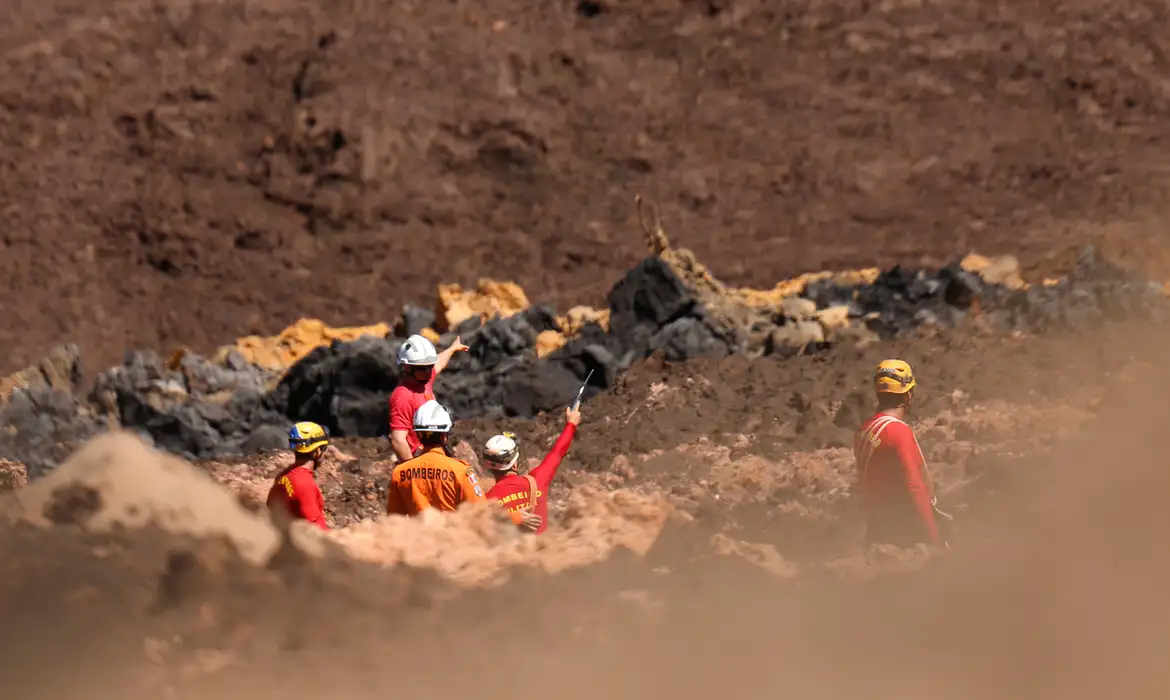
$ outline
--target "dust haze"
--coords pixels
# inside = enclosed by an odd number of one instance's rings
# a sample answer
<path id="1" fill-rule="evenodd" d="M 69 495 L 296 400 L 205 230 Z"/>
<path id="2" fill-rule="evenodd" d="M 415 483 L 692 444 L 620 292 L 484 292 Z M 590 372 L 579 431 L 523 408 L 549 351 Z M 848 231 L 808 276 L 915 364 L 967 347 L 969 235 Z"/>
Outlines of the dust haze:
<path id="1" fill-rule="evenodd" d="M 695 699 L 728 692 L 754 698 L 794 692 L 819 697 L 1162 697 L 1170 688 L 1162 658 L 1170 637 L 1163 600 L 1168 568 L 1159 546 L 1170 517 L 1160 505 L 1168 481 L 1160 450 L 1170 376 L 1153 362 L 1167 333 L 1119 325 L 1100 338 L 1068 342 L 1069 375 L 1056 366 L 1007 370 L 1049 374 L 1075 389 L 1097 385 L 1090 416 L 1074 432 L 1025 452 L 999 454 L 978 487 L 957 488 L 949 498 L 969 504 L 952 550 L 934 557 L 916 551 L 843 552 L 817 524 L 791 517 L 772 533 L 746 501 L 715 517 L 677 507 L 646 483 L 572 490 L 564 530 L 537 544 L 509 536 L 488 513 L 470 511 L 440 522 L 367 524 L 381 539 L 355 526 L 327 539 L 297 530 L 258 568 L 223 543 L 154 529 L 105 532 L 92 522 L 5 526 L 3 682 L 13 697 L 286 697 L 291 693 L 377 697 L 392 693 L 507 697 L 519 692 L 548 692 L 564 698 L 665 696 Z M 785 561 L 783 549 L 759 544 L 792 538 L 815 552 L 817 538 L 825 538 L 824 555 Z M 37 483 L 8 496 L 26 504 Z M 151 459 L 145 447 L 123 448 L 143 452 L 118 463 Z M 1102 361 L 1091 374 L 1075 357 Z M 840 528 L 852 528 L 841 504 Z M 144 498 L 147 509 L 166 500 Z"/>
<path id="2" fill-rule="evenodd" d="M 1086 243 L 1157 280 L 1170 272 L 1165 240 L 1166 3 L 753 0 L 601 2 L 282 0 L 165 2 L 16 2 L 0 24 L 0 339 L 2 371 L 23 367 L 66 338 L 100 369 L 134 348 L 209 350 L 247 333 L 270 334 L 304 316 L 335 324 L 372 323 L 447 282 L 516 276 L 536 300 L 592 305 L 647 251 L 632 227 L 631 191 L 659 201 L 669 229 L 728 283 L 766 287 L 791 274 L 826 268 L 940 264 L 970 252 L 1017 255 L 1027 281 L 1041 285 Z M 385 441 L 337 440 L 322 480 L 338 530 L 329 534 L 273 524 L 256 509 L 283 454 L 189 464 L 119 432 L 94 439 L 46 477 L 26 483 L 22 465 L 0 459 L 0 697 L 27 700 L 286 700 L 290 698 L 675 699 L 960 700 L 1158 698 L 1170 697 L 1170 566 L 1166 553 L 1168 328 L 1113 320 L 1076 331 L 999 337 L 972 326 L 809 356 L 637 361 L 613 388 L 586 403 L 584 422 L 554 489 L 548 536 L 523 538 L 488 509 L 408 522 L 382 519 Z M 868 372 L 884 356 L 908 359 L 922 385 L 913 421 L 958 528 L 949 552 L 861 550 L 847 436 L 869 409 Z M 528 445 L 544 445 L 557 428 L 555 415 L 510 425 Z M 493 417 L 457 426 L 472 445 L 504 427 Z"/>

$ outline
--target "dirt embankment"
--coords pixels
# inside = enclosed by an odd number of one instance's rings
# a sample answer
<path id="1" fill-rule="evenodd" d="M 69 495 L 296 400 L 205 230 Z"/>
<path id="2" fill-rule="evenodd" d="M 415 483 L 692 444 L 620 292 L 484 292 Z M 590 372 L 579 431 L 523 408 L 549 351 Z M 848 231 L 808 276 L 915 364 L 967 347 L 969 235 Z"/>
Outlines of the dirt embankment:
<path id="1" fill-rule="evenodd" d="M 630 196 L 640 190 L 662 203 L 669 228 L 726 282 L 762 286 L 806 270 L 918 262 L 936 265 L 970 250 L 1017 253 L 1039 276 L 1053 251 L 1098 235 L 1164 279 L 1168 261 L 1157 239 L 1165 177 L 1155 155 L 1167 137 L 1161 7 L 1143 4 L 1095 8 L 1090 19 L 1077 3 L 795 2 L 778 9 L 764 2 L 409 3 L 390 6 L 357 1 L 195 2 L 163 9 L 145 2 L 77 3 L 59 0 L 13 10 L 0 32 L 0 163 L 0 272 L 7 322 L 0 330 L 0 373 L 25 367 L 58 341 L 77 341 L 94 368 L 107 367 L 128 348 L 189 346 L 203 353 L 244 333 L 273 334 L 304 316 L 338 325 L 393 320 L 404 302 L 423 299 L 440 283 L 520 275 L 534 302 L 594 303 L 644 252 L 631 231 Z"/>
<path id="2" fill-rule="evenodd" d="M 548 576 L 518 568 L 503 586 L 465 591 L 412 566 L 380 570 L 319 548 L 299 556 L 287 548 L 264 570 L 250 567 L 213 542 L 194 544 L 179 536 L 148 531 L 85 536 L 66 523 L 47 530 L 1 527 L 4 557 L 2 664 L 4 688 L 19 697 L 232 697 L 269 697 L 343 691 L 356 697 L 380 697 L 388 689 L 421 694 L 458 658 L 461 671 L 443 682 L 444 692 L 512 696 L 516 669 L 492 655 L 524 658 L 524 680 L 567 697 L 641 697 L 652 691 L 689 699 L 744 682 L 743 693 L 797 692 L 833 699 L 864 692 L 881 697 L 1004 697 L 1019 691 L 1088 699 L 1119 691 L 1136 698 L 1165 696 L 1161 651 L 1170 641 L 1160 604 L 1170 571 L 1153 553 L 1170 517 L 1157 503 L 1169 484 L 1158 458 L 1170 376 L 1154 362 L 1156 353 L 1131 350 L 1128 362 L 1111 347 L 1156 348 L 1164 335 L 1116 329 L 1117 335 L 1036 353 L 1048 366 L 1016 364 L 1074 389 L 1051 396 L 1070 405 L 1083 402 L 1078 390 L 1095 385 L 1088 431 L 1078 431 L 995 462 L 1001 473 L 996 497 L 968 510 L 963 543 L 934 561 L 894 551 L 867 564 L 855 556 L 790 562 L 784 549 L 759 545 L 795 530 L 808 545 L 819 537 L 815 526 L 800 530 L 802 520 L 755 521 L 739 532 L 713 530 L 711 519 L 668 518 L 654 543 L 630 542 L 597 564 Z M 464 546 L 438 537 L 449 562 L 472 562 L 472 553 L 509 547 L 469 537 L 491 526 L 468 519 Z M 1016 406 L 1015 429 L 1036 433 L 1021 417 L 1038 406 Z M 1096 355 L 1097 380 L 1084 379 Z M 59 673 L 63 657 L 71 673 Z"/>
<path id="3" fill-rule="evenodd" d="M 533 302 L 592 303 L 646 251 L 629 220 L 629 192 L 642 189 L 662 203 L 671 232 L 728 283 L 768 287 L 783 275 L 828 267 L 940 262 L 970 250 L 1019 253 L 1030 280 L 1068 266 L 1063 245 L 1095 239 L 1160 279 L 1169 275 L 1160 231 L 1164 168 L 1152 158 L 1167 137 L 1163 8 L 1138 4 L 1104 8 L 1081 3 L 837 2 L 622 2 L 542 3 L 199 3 L 163 8 L 132 1 L 110 4 L 54 2 L 25 7 L 0 29 L 0 274 L 8 322 L 0 331 L 6 370 L 28 365 L 59 339 L 76 339 L 100 368 L 131 347 L 185 345 L 206 351 L 245 332 L 269 334 L 305 315 L 338 324 L 392 321 L 401 302 L 427 297 L 438 282 L 522 276 Z M 0 523 L 0 696 L 26 698 L 250 698 L 553 694 L 562 699 L 804 695 L 821 698 L 1165 698 L 1169 568 L 1158 554 L 1170 517 L 1163 500 L 1167 329 L 1108 323 L 1091 331 L 1033 338 L 978 336 L 976 328 L 808 357 L 641 363 L 586 406 L 586 423 L 557 484 L 553 535 L 526 541 L 486 510 L 436 522 L 354 522 L 380 509 L 384 442 L 343 439 L 323 479 L 338 536 L 282 532 L 215 482 L 254 502 L 280 457 L 193 466 L 110 436 L 28 486 L 19 465 L 1 463 L 0 517 L 29 516 L 37 525 Z M 941 558 L 888 550 L 865 562 L 854 545 L 846 436 L 869 407 L 862 388 L 877 358 L 909 358 L 921 377 L 917 425 L 939 482 L 962 518 L 954 549 Z M 518 425 L 483 419 L 459 425 L 473 445 L 504 426 L 520 431 L 527 459 L 538 456 L 558 429 L 555 414 Z"/>

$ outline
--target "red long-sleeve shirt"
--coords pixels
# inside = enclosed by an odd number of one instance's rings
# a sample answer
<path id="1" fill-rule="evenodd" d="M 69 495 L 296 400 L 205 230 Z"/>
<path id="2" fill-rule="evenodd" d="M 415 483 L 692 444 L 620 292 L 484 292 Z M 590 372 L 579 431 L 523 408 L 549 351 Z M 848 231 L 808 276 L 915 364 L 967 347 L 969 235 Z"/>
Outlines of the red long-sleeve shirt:
<path id="1" fill-rule="evenodd" d="M 854 451 L 858 472 L 862 506 L 866 513 L 870 540 L 903 545 L 919 541 L 939 544 L 940 538 L 934 514 L 932 488 L 923 455 L 911 428 L 904 422 L 888 414 L 878 413 L 864 423 L 855 437 Z"/>
<path id="2" fill-rule="evenodd" d="M 548 520 L 548 492 L 562 461 L 570 447 L 575 435 L 577 425 L 569 423 L 565 427 L 551 449 L 538 466 L 532 469 L 529 473 L 536 481 L 537 491 L 537 501 L 534 511 L 543 520 L 535 534 L 541 534 L 547 530 Z M 486 494 L 488 500 L 494 500 L 501 506 L 507 509 L 514 522 L 520 523 L 522 515 L 521 511 L 529 506 L 529 482 L 525 477 L 514 474 L 509 474 L 494 485 Z"/>
<path id="3" fill-rule="evenodd" d="M 267 498 L 268 509 L 282 509 L 292 517 L 306 520 L 325 530 L 330 530 L 325 517 L 323 495 L 310 469 L 305 466 L 294 465 L 287 468 L 276 477 Z"/>

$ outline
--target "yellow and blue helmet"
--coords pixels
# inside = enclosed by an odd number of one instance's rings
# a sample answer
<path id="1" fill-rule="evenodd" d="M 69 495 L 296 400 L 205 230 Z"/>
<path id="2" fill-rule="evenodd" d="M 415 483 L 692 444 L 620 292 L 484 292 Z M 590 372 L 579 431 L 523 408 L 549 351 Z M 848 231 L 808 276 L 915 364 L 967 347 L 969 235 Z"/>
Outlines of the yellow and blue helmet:
<path id="1" fill-rule="evenodd" d="M 878 365 L 874 374 L 874 384 L 876 393 L 904 394 L 915 388 L 917 383 L 911 367 L 907 362 L 897 359 L 887 359 Z"/>
<path id="2" fill-rule="evenodd" d="M 308 454 L 329 444 L 330 433 L 327 427 L 307 421 L 297 423 L 289 429 L 289 448 L 295 452 L 303 454 Z"/>

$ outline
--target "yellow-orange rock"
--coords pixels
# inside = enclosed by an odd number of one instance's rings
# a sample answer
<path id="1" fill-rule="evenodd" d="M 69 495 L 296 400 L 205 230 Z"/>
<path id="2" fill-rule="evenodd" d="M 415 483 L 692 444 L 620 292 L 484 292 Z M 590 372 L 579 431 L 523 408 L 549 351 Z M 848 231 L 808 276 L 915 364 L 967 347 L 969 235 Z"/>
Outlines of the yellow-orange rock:
<path id="1" fill-rule="evenodd" d="M 562 334 L 554 330 L 546 330 L 538 334 L 536 341 L 536 352 L 538 357 L 543 357 L 563 347 L 566 341 L 566 337 Z"/>
<path id="2" fill-rule="evenodd" d="M 608 331 L 610 315 L 610 309 L 596 309 L 584 305 L 572 307 L 565 315 L 556 319 L 562 332 L 567 336 L 575 336 L 587 323 L 597 323 L 603 330 Z"/>
<path id="3" fill-rule="evenodd" d="M 850 310 L 848 306 L 842 305 L 834 305 L 818 311 L 813 315 L 817 319 L 825 329 L 847 328 L 851 326 L 849 315 Z"/>
<path id="4" fill-rule="evenodd" d="M 1020 274 L 1020 265 L 1018 259 L 1010 255 L 1006 255 L 995 258 L 989 258 L 976 253 L 971 253 L 964 257 L 959 265 L 966 271 L 977 275 L 989 283 L 1003 286 L 1013 289 L 1023 289 L 1026 285 Z"/>
<path id="5" fill-rule="evenodd" d="M 478 316 L 485 322 L 497 314 L 504 319 L 529 307 L 529 300 L 520 286 L 512 282 L 499 282 L 486 278 L 480 278 L 474 290 L 465 290 L 458 284 L 439 285 L 438 290 L 438 299 L 436 311 L 436 330 L 446 332 L 471 317 Z"/>
<path id="6" fill-rule="evenodd" d="M 809 284 L 825 280 L 831 280 L 838 285 L 846 287 L 873 283 L 877 279 L 881 271 L 878 267 L 836 272 L 824 271 L 804 274 L 778 282 L 772 289 L 728 288 L 725 293 L 727 297 L 754 307 L 771 307 L 779 305 L 784 299 L 800 295 L 804 292 Z"/>
<path id="7" fill-rule="evenodd" d="M 368 326 L 333 328 L 316 319 L 301 319 L 277 335 L 269 337 L 251 336 L 240 338 L 235 345 L 221 348 L 216 359 L 220 358 L 233 348 L 241 353 L 249 362 L 268 369 L 281 370 L 290 367 L 317 347 L 330 344 L 334 341 L 350 341 L 365 335 L 384 338 L 390 331 L 390 326 L 384 322 Z"/>
<path id="8" fill-rule="evenodd" d="M 38 386 L 42 386 L 67 392 L 72 394 L 78 389 L 77 380 L 80 376 L 78 348 L 71 345 L 59 345 L 52 348 L 47 355 L 35 364 L 25 369 L 4 377 L 0 377 L 0 405 L 6 403 L 15 389 L 19 388 L 26 389 Z"/>

